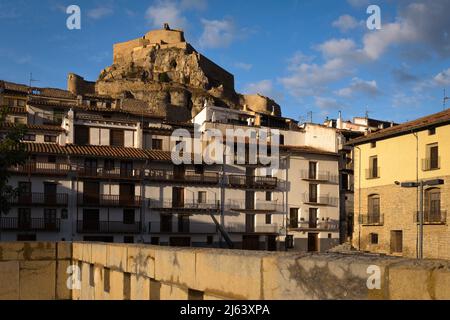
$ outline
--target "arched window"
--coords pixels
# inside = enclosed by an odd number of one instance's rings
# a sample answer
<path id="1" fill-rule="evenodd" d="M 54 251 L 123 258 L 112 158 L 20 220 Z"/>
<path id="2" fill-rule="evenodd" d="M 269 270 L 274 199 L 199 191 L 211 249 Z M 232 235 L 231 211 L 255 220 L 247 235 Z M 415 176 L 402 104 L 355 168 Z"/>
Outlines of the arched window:
<path id="1" fill-rule="evenodd" d="M 425 222 L 440 222 L 441 220 L 441 192 L 439 188 L 430 188 L 432 189 L 427 189 L 425 192 L 425 201 L 424 206 L 425 204 L 424 213 L 424 218 Z"/>

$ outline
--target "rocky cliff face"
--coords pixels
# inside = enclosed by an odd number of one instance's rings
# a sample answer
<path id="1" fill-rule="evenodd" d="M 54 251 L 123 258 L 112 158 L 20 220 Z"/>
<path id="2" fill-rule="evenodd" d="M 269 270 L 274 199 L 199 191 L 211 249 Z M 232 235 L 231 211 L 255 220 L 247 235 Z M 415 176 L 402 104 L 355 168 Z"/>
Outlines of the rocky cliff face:
<path id="1" fill-rule="evenodd" d="M 120 54 L 115 53 L 114 64 L 102 71 L 96 83 L 96 93 L 110 95 L 116 98 L 124 97 L 138 99 L 144 101 L 148 104 L 148 110 L 166 116 L 167 120 L 178 121 L 187 121 L 197 114 L 203 108 L 205 104 L 221 106 L 236 109 L 243 109 L 243 105 L 247 104 L 249 109 L 256 111 L 280 114 L 280 107 L 272 100 L 259 96 L 259 99 L 249 98 L 254 96 L 243 96 L 234 91 L 234 76 L 218 66 L 197 52 L 188 43 L 182 42 L 176 45 L 158 44 L 144 45 L 133 48 L 126 47 L 125 51 L 121 49 Z"/>

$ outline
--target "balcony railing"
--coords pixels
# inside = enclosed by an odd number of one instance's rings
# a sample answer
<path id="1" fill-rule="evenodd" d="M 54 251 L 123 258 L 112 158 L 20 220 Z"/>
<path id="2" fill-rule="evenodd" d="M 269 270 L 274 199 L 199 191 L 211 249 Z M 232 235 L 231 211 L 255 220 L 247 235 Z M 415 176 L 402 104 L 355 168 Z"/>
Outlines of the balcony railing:
<path id="1" fill-rule="evenodd" d="M 263 233 L 276 234 L 280 233 L 280 231 L 281 227 L 277 224 L 261 225 L 246 225 L 242 223 L 231 223 L 226 225 L 225 226 L 225 230 L 230 233 Z"/>
<path id="2" fill-rule="evenodd" d="M 375 179 L 380 178 L 380 167 L 375 167 L 377 168 L 372 168 L 366 169 L 366 179 Z"/>
<path id="3" fill-rule="evenodd" d="M 71 170 L 71 165 L 63 163 L 55 163 L 33 162 L 28 162 L 23 165 L 13 166 L 9 168 L 10 173 L 11 172 L 23 174 L 32 174 L 53 175 L 67 175 Z"/>
<path id="4" fill-rule="evenodd" d="M 29 206 L 34 205 L 57 206 L 68 206 L 68 195 L 60 193 L 53 194 L 39 193 L 28 193 L 24 194 L 22 193 L 10 199 L 9 202 L 12 205 Z"/>
<path id="5" fill-rule="evenodd" d="M 304 193 L 303 196 L 303 201 L 308 204 L 317 205 L 328 206 L 332 206 L 334 207 L 338 205 L 339 199 L 336 197 L 332 197 L 328 195 L 324 196 L 315 196 L 311 195 L 308 193 Z"/>
<path id="6" fill-rule="evenodd" d="M 145 171 L 145 178 L 151 181 L 155 181 L 183 183 L 191 183 L 214 184 L 218 184 L 220 180 L 219 178 L 219 174 L 214 172 L 206 172 L 202 174 L 198 174 L 193 171 L 187 171 L 183 174 L 176 174 L 170 170 L 162 170 L 153 169 Z"/>
<path id="7" fill-rule="evenodd" d="M 376 226 L 380 226 L 384 225 L 384 215 L 382 214 L 369 214 L 367 215 L 360 215 L 359 218 L 360 224 L 369 226 L 371 225 Z"/>
<path id="8" fill-rule="evenodd" d="M 141 179 L 143 175 L 142 174 L 142 170 L 138 169 L 130 169 L 114 168 L 110 169 L 99 167 L 95 167 L 91 168 L 87 167 L 77 169 L 77 171 L 79 176 L 83 178 L 93 178 L 116 179 Z"/>
<path id="9" fill-rule="evenodd" d="M 183 211 L 191 212 L 198 211 L 217 211 L 221 208 L 219 200 L 215 201 L 200 202 L 195 200 L 186 201 L 182 202 L 175 202 L 171 200 L 150 200 L 150 208 L 161 211 L 172 211 L 176 212 Z"/>
<path id="10" fill-rule="evenodd" d="M 132 234 L 139 233 L 141 229 L 141 222 L 126 223 L 121 221 L 92 221 L 88 220 L 82 221 L 77 221 L 77 233 L 115 233 Z"/>
<path id="11" fill-rule="evenodd" d="M 306 230 L 314 230 L 321 231 L 319 230 L 330 231 L 338 231 L 339 229 L 339 221 L 335 220 L 329 220 L 325 221 L 299 221 L 296 227 L 293 225 L 288 228 L 293 229 L 298 229 L 299 231 Z"/>
<path id="12" fill-rule="evenodd" d="M 440 169 L 441 165 L 441 158 L 439 157 L 435 158 L 428 158 L 422 159 L 422 170 L 425 171 L 437 170 Z"/>
<path id="13" fill-rule="evenodd" d="M 194 222 L 186 221 L 186 222 L 181 224 L 181 225 L 176 222 L 168 224 L 166 224 L 159 222 L 149 222 L 149 233 L 152 234 L 164 233 L 173 234 L 214 234 L 218 233 L 218 229 L 214 223 L 198 222 Z"/>
<path id="14" fill-rule="evenodd" d="M 236 188 L 264 189 L 275 189 L 277 186 L 278 179 L 275 177 L 253 176 L 236 175 L 227 175 L 227 182 L 228 186 Z"/>
<path id="15" fill-rule="evenodd" d="M 284 213 L 284 205 L 277 201 L 255 201 L 252 203 L 248 203 L 244 200 L 228 200 L 225 204 L 225 210 L 231 210 L 241 212 L 262 212 L 264 213 L 269 212 L 273 212 Z"/>
<path id="16" fill-rule="evenodd" d="M 81 206 L 106 207 L 140 207 L 142 203 L 140 196 L 122 195 L 106 195 L 102 194 L 100 195 L 82 194 L 78 194 L 78 205 Z"/>
<path id="17" fill-rule="evenodd" d="M 339 181 L 339 176 L 328 171 L 324 171 L 314 172 L 307 170 L 301 170 L 300 175 L 301 179 L 306 180 L 321 181 L 333 183 L 338 183 Z"/>
<path id="18" fill-rule="evenodd" d="M 0 218 L 0 229 L 3 231 L 35 231 L 56 232 L 60 232 L 60 219 L 30 219 L 8 218 Z"/>
<path id="19" fill-rule="evenodd" d="M 424 214 L 423 223 L 426 224 L 446 224 L 447 214 L 447 212 L 443 210 L 440 210 L 436 211 L 424 211 L 423 216 Z M 414 219 L 415 223 L 420 223 L 420 215 L 417 211 L 414 215 Z"/>

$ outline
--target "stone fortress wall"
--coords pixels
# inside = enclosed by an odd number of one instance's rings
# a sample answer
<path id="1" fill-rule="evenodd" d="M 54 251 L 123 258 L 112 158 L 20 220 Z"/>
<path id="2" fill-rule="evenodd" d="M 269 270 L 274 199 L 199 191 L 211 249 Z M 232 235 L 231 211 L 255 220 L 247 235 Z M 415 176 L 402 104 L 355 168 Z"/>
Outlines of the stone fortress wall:
<path id="1" fill-rule="evenodd" d="M 121 300 L 170 300 L 287 299 L 291 300 L 340 299 L 450 299 L 450 262 L 435 260 L 421 261 L 373 255 L 340 254 L 274 253 L 231 250 L 182 248 L 138 245 L 66 242 L 54 243 L 31 242 L 27 243 L 0 243 L 0 299 Z M 369 290 L 366 285 L 370 275 L 366 272 L 370 266 L 377 266 L 380 271 L 380 289 Z M 67 286 L 69 265 L 75 271 L 80 270 L 81 276 L 80 289 L 70 290 Z"/>

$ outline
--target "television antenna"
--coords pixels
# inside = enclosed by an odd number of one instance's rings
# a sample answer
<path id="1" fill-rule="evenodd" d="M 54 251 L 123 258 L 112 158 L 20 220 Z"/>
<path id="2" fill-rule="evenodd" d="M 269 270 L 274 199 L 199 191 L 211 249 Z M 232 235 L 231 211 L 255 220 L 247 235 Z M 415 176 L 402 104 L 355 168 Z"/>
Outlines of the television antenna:
<path id="1" fill-rule="evenodd" d="M 33 76 L 31 72 L 30 74 L 29 81 L 29 85 L 30 89 L 32 87 L 32 83 L 35 82 L 39 82 L 39 80 L 33 79 Z"/>
<path id="2" fill-rule="evenodd" d="M 450 100 L 450 96 L 449 98 L 446 94 L 446 89 L 442 90 L 444 91 L 443 102 L 443 110 L 446 110 L 446 104 L 447 100 Z"/>

